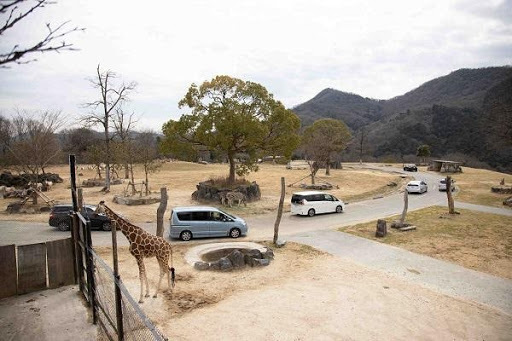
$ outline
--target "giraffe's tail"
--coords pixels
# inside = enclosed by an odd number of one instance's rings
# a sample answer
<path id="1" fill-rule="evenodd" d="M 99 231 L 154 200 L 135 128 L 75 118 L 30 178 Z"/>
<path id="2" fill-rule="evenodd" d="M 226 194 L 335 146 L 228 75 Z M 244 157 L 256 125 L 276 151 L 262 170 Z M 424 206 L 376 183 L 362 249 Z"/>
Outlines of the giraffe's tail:
<path id="1" fill-rule="evenodd" d="M 171 285 L 173 289 L 175 286 L 175 268 L 173 267 L 169 267 L 169 270 L 171 274 Z"/>

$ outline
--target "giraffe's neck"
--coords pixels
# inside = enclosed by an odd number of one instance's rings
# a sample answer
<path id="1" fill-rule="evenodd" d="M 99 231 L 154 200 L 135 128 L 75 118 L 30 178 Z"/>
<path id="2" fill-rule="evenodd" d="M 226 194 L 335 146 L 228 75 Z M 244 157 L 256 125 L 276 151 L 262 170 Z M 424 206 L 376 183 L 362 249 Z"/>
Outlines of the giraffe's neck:
<path id="1" fill-rule="evenodd" d="M 110 220 L 116 222 L 117 227 L 119 227 L 125 236 L 130 242 L 134 242 L 134 239 L 143 231 L 141 228 L 131 224 L 114 212 L 111 209 L 104 205 L 105 213 Z"/>

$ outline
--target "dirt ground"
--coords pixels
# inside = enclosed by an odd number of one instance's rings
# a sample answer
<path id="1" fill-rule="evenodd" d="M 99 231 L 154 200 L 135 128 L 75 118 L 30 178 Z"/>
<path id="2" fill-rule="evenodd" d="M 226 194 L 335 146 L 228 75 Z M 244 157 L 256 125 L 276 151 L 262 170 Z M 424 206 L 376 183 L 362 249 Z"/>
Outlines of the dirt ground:
<path id="1" fill-rule="evenodd" d="M 162 164 L 159 172 L 150 175 L 150 186 L 156 196 L 160 196 L 160 187 L 168 187 L 169 207 L 197 205 L 196 201 L 191 200 L 191 195 L 196 188 L 197 183 L 212 178 L 226 176 L 228 172 L 228 164 L 201 164 L 185 162 L 171 162 Z M 333 169 L 330 176 L 323 175 L 323 170 L 319 171 L 318 179 L 337 185 L 340 189 L 334 189 L 329 192 L 348 202 L 370 198 L 392 192 L 404 185 L 408 181 L 398 175 L 372 170 L 354 169 L 349 164 L 342 170 Z M 262 197 L 260 201 L 250 203 L 245 207 L 225 208 L 231 213 L 244 216 L 266 213 L 275 211 L 279 202 L 280 190 L 280 177 L 285 176 L 287 185 L 299 180 L 308 174 L 308 170 L 287 170 L 284 165 L 261 164 L 258 172 L 251 173 L 246 179 L 250 181 L 256 181 L 260 186 Z M 122 194 L 126 188 L 126 184 L 113 185 L 110 194 L 100 192 L 101 187 L 84 188 L 84 199 L 86 204 L 96 204 L 102 200 L 106 200 L 111 208 L 127 217 L 134 222 L 151 222 L 155 220 L 158 204 L 139 206 L 126 206 L 112 203 L 112 196 Z M 45 193 L 51 198 L 62 203 L 67 203 L 71 202 L 69 186 L 69 166 L 48 167 L 47 171 L 57 173 L 64 179 L 63 183 L 54 185 L 51 191 Z M 11 215 L 5 212 L 7 206 L 13 199 L 0 200 L 0 220 L 47 221 L 49 214 L 21 214 Z M 95 176 L 94 171 L 78 164 L 78 183 Z M 290 210 L 289 198 L 293 192 L 300 191 L 299 187 L 286 187 L 285 212 Z M 391 182 L 397 183 L 396 187 L 386 186 Z M 142 177 L 141 170 L 137 169 L 135 173 Z M 364 181 L 359 180 L 364 177 Z"/>
<path id="2" fill-rule="evenodd" d="M 277 340 L 357 340 L 361 339 L 418 340 L 507 340 L 512 333 L 512 317 L 499 311 L 470 302 L 448 297 L 424 288 L 332 256 L 303 245 L 289 243 L 283 248 L 274 250 L 276 257 L 269 267 L 251 268 L 226 273 L 195 270 L 182 259 L 186 250 L 195 244 L 178 244 L 174 246 L 174 265 L 177 270 L 177 283 L 173 292 L 161 294 L 158 298 L 147 298 L 143 308 L 149 316 L 170 339 L 187 340 L 252 340 L 256 339 Z M 120 270 L 122 279 L 132 295 L 138 298 L 139 290 L 138 270 L 135 261 L 126 248 L 120 248 Z M 158 267 L 155 259 L 145 261 L 152 294 L 155 289 L 158 276 Z M 105 260 L 111 259 L 111 251 L 107 248 L 101 248 L 97 250 Z"/>
<path id="3" fill-rule="evenodd" d="M 405 221 L 417 227 L 416 231 L 400 232 L 390 227 L 391 222 L 399 219 L 398 215 L 386 219 L 388 223 L 388 235 L 383 238 L 375 238 L 376 221 L 340 228 L 339 230 L 384 243 L 397 246 L 413 252 L 448 261 L 479 271 L 505 278 L 512 279 L 512 217 L 458 209 L 459 215 L 449 215 L 445 207 L 434 206 L 408 213 Z"/>

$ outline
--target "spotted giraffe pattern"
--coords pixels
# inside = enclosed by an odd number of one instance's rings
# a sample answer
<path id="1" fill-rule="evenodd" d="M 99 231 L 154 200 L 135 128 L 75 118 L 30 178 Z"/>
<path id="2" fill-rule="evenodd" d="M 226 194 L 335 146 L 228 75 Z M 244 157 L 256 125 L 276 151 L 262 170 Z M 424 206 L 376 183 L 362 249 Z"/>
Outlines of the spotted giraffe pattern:
<path id="1" fill-rule="evenodd" d="M 135 257 L 139 270 L 140 283 L 141 285 L 139 302 L 143 303 L 144 299 L 143 295 L 144 283 L 146 288 L 146 293 L 145 297 L 149 297 L 149 288 L 147 276 L 144 263 L 144 258 L 156 257 L 160 268 L 160 275 L 158 285 L 154 297 L 156 298 L 160 288 L 163 277 L 167 274 L 168 286 L 169 291 L 172 288 L 170 276 L 171 271 L 174 278 L 174 268 L 169 268 L 168 263 L 170 256 L 172 261 L 172 250 L 171 246 L 164 238 L 157 236 L 151 234 L 141 228 L 130 223 L 114 212 L 101 201 L 97 207 L 96 212 L 105 214 L 111 221 L 115 222 L 117 227 L 121 230 L 130 243 L 129 250 L 131 254 Z"/>

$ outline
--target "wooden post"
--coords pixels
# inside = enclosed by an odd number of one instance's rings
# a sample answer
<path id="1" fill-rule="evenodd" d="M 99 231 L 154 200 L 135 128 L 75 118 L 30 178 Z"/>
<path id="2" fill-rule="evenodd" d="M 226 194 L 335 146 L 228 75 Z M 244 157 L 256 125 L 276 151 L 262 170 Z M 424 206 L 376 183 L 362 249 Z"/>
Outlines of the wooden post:
<path id="1" fill-rule="evenodd" d="M 164 227 L 163 219 L 167 206 L 168 197 L 167 192 L 167 188 L 165 187 L 160 188 L 161 194 L 161 199 L 160 204 L 157 210 L 157 226 L 156 235 L 162 237 L 163 237 Z"/>
<path id="2" fill-rule="evenodd" d="M 281 220 L 283 208 L 284 199 L 285 195 L 285 178 L 281 176 L 281 194 L 279 203 L 278 212 L 274 227 L 274 236 L 273 241 L 274 245 L 278 245 L 277 244 L 279 229 L 279 225 Z"/>
<path id="3" fill-rule="evenodd" d="M 454 202 L 452 194 L 452 181 L 451 176 L 447 176 L 446 179 L 446 189 L 448 202 L 449 214 L 456 214 L 454 206 Z"/>
<path id="4" fill-rule="evenodd" d="M 387 224 L 386 220 L 382 220 L 380 218 L 377 222 L 376 233 L 376 237 L 385 237 L 387 233 Z"/>
<path id="5" fill-rule="evenodd" d="M 113 270 L 115 279 L 114 283 L 116 310 L 116 314 L 117 330 L 118 340 L 124 340 L 123 312 L 122 311 L 122 298 L 119 283 L 120 285 L 120 277 L 118 269 L 118 263 L 117 240 L 117 225 L 115 221 L 112 221 L 112 226 L 111 230 L 112 234 L 112 239 L 113 261 Z"/>
<path id="6" fill-rule="evenodd" d="M 75 155 L 71 154 L 70 153 L 69 158 L 70 173 L 71 189 L 71 193 L 73 206 L 73 210 L 74 212 L 78 212 L 78 204 L 76 186 L 76 160 Z"/>
<path id="7" fill-rule="evenodd" d="M 408 208 L 408 195 L 407 188 L 404 192 L 404 206 L 402 214 L 400 220 L 400 227 L 403 227 L 405 220 Z"/>

